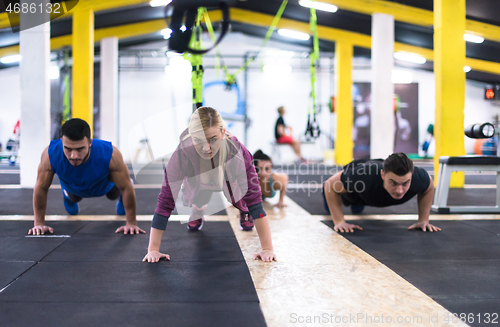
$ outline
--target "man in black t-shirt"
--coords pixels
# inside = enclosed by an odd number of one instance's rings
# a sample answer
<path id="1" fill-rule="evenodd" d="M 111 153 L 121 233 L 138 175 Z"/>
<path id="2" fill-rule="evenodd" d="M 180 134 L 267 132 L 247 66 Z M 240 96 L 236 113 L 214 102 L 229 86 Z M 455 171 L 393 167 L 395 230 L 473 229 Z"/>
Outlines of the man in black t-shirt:
<path id="1" fill-rule="evenodd" d="M 276 122 L 275 129 L 275 133 L 276 143 L 281 144 L 290 144 L 300 161 L 305 161 L 301 154 L 300 142 L 294 139 L 291 133 L 291 127 L 285 125 L 283 117 L 285 113 L 285 108 L 282 106 L 277 109 L 280 116 Z M 286 129 L 289 129 L 289 134 L 286 133 Z"/>
<path id="2" fill-rule="evenodd" d="M 331 177 L 324 183 L 323 196 L 335 225 L 334 230 L 341 232 L 352 232 L 356 229 L 363 229 L 359 226 L 347 223 L 342 212 L 342 205 L 351 206 L 352 213 L 360 213 L 366 205 L 378 207 L 383 207 L 405 203 L 416 195 L 418 195 L 419 218 L 416 224 L 411 225 L 408 229 L 418 228 L 424 231 L 441 231 L 438 227 L 429 224 L 429 216 L 434 194 L 434 188 L 432 178 L 424 169 L 414 166 L 412 161 L 403 153 L 394 153 L 384 160 L 380 159 L 370 160 L 357 160 L 350 163 L 340 172 Z"/>

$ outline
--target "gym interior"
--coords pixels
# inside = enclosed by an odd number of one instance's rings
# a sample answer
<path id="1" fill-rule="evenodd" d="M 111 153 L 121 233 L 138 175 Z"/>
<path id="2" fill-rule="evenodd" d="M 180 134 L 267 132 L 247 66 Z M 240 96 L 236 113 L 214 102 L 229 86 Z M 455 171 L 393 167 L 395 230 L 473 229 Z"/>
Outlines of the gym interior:
<path id="1" fill-rule="evenodd" d="M 345 326 L 487 326 L 500 324 L 500 161 L 497 150 L 500 131 L 500 2 L 493 0 L 3 0 L 0 5 L 0 326 Z M 191 134 L 191 124 L 200 107 L 212 107 L 220 114 L 226 134 L 237 139 L 244 153 L 255 155 L 259 149 L 272 161 L 272 177 L 287 176 L 285 187 L 270 198 L 257 189 L 265 215 L 254 217 L 255 227 L 243 231 L 242 212 L 251 215 L 253 209 L 243 210 L 223 192 L 212 195 L 197 230 L 192 229 L 194 202 L 186 203 L 186 183 L 173 195 L 174 204 L 159 251 L 171 257 L 148 263 L 154 222 L 166 188 L 170 190 L 167 172 L 172 165 L 183 167 L 178 150 Z M 124 200 L 126 215 L 107 196 L 84 197 L 77 205 L 77 215 L 68 212 L 65 178 L 55 171 L 50 144 L 65 137 L 63 123 L 76 118 L 87 122 L 93 139 L 111 142 L 125 170 L 126 185 L 133 185 L 135 211 L 131 214 L 129 200 Z M 340 212 L 334 211 L 324 187 L 354 160 L 386 159 L 393 153 L 403 153 L 427 176 L 432 203 L 424 204 L 422 192 L 401 204 L 382 207 L 367 205 L 360 212 L 339 203 Z M 46 151 L 52 168 L 43 209 L 46 224 L 54 231 L 30 232 L 37 224 L 37 196 Z M 132 235 L 117 231 L 130 217 L 145 232 Z M 342 215 L 348 223 L 363 227 L 352 232 L 339 232 L 334 215 Z M 264 169 L 246 158 L 247 177 L 256 179 Z M 272 240 L 271 261 L 263 261 L 265 234 Z M 423 219 L 440 229 L 433 231 L 409 227 Z M 278 125 L 293 142 L 279 142 Z M 265 219 L 269 233 L 261 234 L 260 219 Z"/>

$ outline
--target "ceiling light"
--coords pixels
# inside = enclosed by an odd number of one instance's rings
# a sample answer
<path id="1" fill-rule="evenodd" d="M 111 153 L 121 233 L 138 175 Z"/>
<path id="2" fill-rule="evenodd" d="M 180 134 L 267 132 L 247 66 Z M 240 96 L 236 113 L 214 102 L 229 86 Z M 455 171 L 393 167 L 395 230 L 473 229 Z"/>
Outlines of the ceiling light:
<path id="1" fill-rule="evenodd" d="M 291 30 L 287 29 L 279 29 L 277 33 L 283 36 L 284 36 L 301 40 L 309 40 L 310 36 L 308 34 Z"/>
<path id="2" fill-rule="evenodd" d="M 398 60 L 401 60 L 419 64 L 424 64 L 426 61 L 427 60 L 423 57 L 415 54 L 403 52 L 398 52 L 394 53 L 394 58 Z"/>
<path id="3" fill-rule="evenodd" d="M 335 13 L 338 9 L 335 5 L 320 2 L 308 0 L 299 0 L 299 4 L 304 7 L 313 8 L 319 10 Z"/>
<path id="4" fill-rule="evenodd" d="M 469 42 L 476 43 L 482 43 L 484 40 L 484 38 L 479 36 L 468 34 L 464 34 L 463 37 L 464 40 Z"/>
<path id="5" fill-rule="evenodd" d="M 163 39 L 169 39 L 171 36 L 172 30 L 170 28 L 166 28 L 160 31 L 161 35 L 165 38 Z"/>
<path id="6" fill-rule="evenodd" d="M 151 7 L 155 7 L 164 6 L 168 5 L 172 0 L 151 0 L 150 5 Z"/>
<path id="7" fill-rule="evenodd" d="M 0 60 L 1 63 L 6 64 L 15 63 L 20 61 L 21 59 L 21 55 L 19 54 L 14 54 L 16 55 L 11 55 L 3 57 Z"/>
<path id="8" fill-rule="evenodd" d="M 463 69 L 465 73 L 470 72 L 471 71 L 471 67 L 469 66 L 464 66 L 464 68 Z"/>

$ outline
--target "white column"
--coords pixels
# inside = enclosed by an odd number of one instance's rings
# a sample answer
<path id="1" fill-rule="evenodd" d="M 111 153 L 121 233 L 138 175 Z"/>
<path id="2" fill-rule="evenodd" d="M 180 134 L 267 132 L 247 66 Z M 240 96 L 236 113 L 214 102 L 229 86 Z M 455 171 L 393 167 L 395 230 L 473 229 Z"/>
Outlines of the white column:
<path id="1" fill-rule="evenodd" d="M 112 142 L 117 147 L 118 135 L 118 37 L 109 37 L 111 38 L 106 38 L 101 41 L 101 51 L 100 55 L 101 59 L 100 74 L 100 99 L 101 135 L 100 133 L 102 139 Z"/>
<path id="2" fill-rule="evenodd" d="M 390 15 L 376 13 L 372 15 L 372 47 L 371 51 L 372 65 L 372 72 L 371 95 L 372 99 L 371 116 L 371 141 L 370 152 L 371 158 L 385 158 L 393 152 L 394 148 L 394 123 L 393 98 L 394 90 L 391 78 L 394 61 L 393 57 L 394 49 L 394 18 Z"/>
<path id="3" fill-rule="evenodd" d="M 50 83 L 49 76 L 50 54 L 50 30 L 49 15 L 29 12 L 20 16 L 20 52 L 21 56 L 20 69 L 21 99 L 20 138 L 20 182 L 22 187 L 33 188 L 36 182 L 37 170 L 42 152 L 48 145 L 50 138 Z M 49 0 L 22 0 L 21 4 L 25 2 L 30 4 L 35 3 L 39 9 L 41 4 L 44 9 Z M 38 22 L 43 24 L 35 26 Z"/>

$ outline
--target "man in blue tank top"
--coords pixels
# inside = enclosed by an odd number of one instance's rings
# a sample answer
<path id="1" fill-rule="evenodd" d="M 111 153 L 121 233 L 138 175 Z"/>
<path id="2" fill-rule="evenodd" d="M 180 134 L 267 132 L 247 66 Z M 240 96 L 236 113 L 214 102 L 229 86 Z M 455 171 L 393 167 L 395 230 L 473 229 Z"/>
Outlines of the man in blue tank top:
<path id="1" fill-rule="evenodd" d="M 28 234 L 39 235 L 48 232 L 53 233 L 53 228 L 45 225 L 45 214 L 48 190 L 56 173 L 60 181 L 66 211 L 71 215 L 77 215 L 79 210 L 78 203 L 82 198 L 106 196 L 110 200 L 118 200 L 116 207 L 117 215 L 126 215 L 126 225 L 117 229 L 116 233 L 120 232 L 133 234 L 146 233 L 137 226 L 136 215 L 136 203 L 135 192 L 129 174 L 128 169 L 119 150 L 109 142 L 90 138 L 91 134 L 89 125 L 83 120 L 74 118 L 68 121 L 61 128 L 61 139 L 51 141 L 50 145 L 43 151 L 38 170 L 37 179 L 33 196 L 33 203 L 35 219 L 33 228 L 29 230 Z"/>

